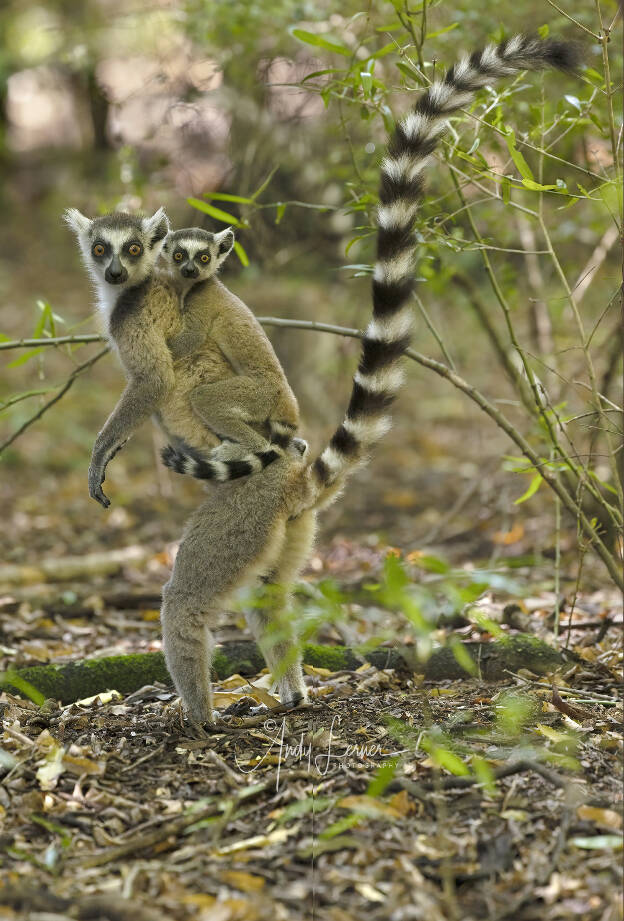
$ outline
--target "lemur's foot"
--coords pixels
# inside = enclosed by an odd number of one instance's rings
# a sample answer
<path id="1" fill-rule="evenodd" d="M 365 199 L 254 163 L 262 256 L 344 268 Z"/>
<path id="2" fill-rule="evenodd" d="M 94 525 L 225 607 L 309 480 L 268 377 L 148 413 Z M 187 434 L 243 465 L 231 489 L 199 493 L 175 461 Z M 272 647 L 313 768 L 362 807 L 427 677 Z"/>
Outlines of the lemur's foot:
<path id="1" fill-rule="evenodd" d="M 171 443 L 161 450 L 161 460 L 165 466 L 179 473 L 185 473 L 185 468 L 186 456 L 171 445 Z"/>
<path id="2" fill-rule="evenodd" d="M 301 456 L 303 456 L 307 453 L 309 445 L 306 440 L 295 436 L 292 440 L 292 444 L 294 448 L 298 451 Z"/>

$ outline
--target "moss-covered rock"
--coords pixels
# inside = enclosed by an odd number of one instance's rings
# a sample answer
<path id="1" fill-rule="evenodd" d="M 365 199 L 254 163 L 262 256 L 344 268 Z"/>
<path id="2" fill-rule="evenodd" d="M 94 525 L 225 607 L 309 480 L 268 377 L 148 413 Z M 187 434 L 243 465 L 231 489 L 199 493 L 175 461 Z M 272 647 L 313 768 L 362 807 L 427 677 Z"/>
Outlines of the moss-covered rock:
<path id="1" fill-rule="evenodd" d="M 112 689 L 125 693 L 131 693 L 144 685 L 159 682 L 172 683 L 161 652 L 94 659 L 60 665 L 35 666 L 18 670 L 15 674 L 49 698 L 53 698 L 65 704 Z M 467 677 L 452 648 L 446 647 L 436 650 L 425 664 L 414 662 L 414 647 L 381 647 L 361 654 L 348 647 L 307 644 L 303 649 L 304 663 L 332 671 L 355 670 L 366 661 L 378 668 L 390 668 L 423 673 L 429 681 Z M 563 662 L 562 654 L 531 635 L 504 636 L 494 643 L 465 643 L 461 644 L 475 663 L 478 676 L 487 680 L 506 678 L 507 672 L 525 668 L 542 675 Z M 214 677 L 222 680 L 236 673 L 252 677 L 265 667 L 264 659 L 255 644 L 249 641 L 233 641 L 216 647 L 213 665 Z M 10 684 L 10 676 L 0 676 L 0 683 L 15 693 L 21 692 Z"/>

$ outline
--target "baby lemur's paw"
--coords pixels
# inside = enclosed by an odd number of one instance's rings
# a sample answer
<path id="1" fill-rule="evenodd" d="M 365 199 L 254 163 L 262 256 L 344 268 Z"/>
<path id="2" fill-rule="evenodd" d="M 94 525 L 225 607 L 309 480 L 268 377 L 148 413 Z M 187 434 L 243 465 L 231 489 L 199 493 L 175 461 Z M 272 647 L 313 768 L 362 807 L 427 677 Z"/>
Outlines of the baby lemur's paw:
<path id="1" fill-rule="evenodd" d="M 299 454 L 303 456 L 307 453 L 309 445 L 306 440 L 295 436 L 292 440 L 292 445 Z"/>

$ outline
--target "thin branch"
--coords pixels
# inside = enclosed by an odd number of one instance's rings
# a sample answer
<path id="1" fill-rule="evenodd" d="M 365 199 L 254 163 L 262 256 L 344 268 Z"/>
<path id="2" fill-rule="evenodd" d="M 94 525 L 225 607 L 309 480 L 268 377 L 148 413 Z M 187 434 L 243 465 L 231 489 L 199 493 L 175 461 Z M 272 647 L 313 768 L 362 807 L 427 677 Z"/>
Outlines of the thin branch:
<path id="1" fill-rule="evenodd" d="M 34 348 L 70 344 L 89 343 L 105 341 L 106 337 L 102 335 L 94 334 L 85 334 L 83 335 L 71 335 L 59 337 L 52 337 L 40 339 L 23 339 L 0 342 L 0 350 L 6 350 L 18 348 Z"/>
<path id="2" fill-rule="evenodd" d="M 547 0 L 550 6 L 551 6 L 567 19 L 572 22 L 579 28 L 592 36 L 597 41 L 599 41 L 599 36 L 576 19 L 570 15 L 551 0 Z"/>
<path id="3" fill-rule="evenodd" d="M 109 349 L 105 348 L 76 368 L 56 395 L 42 406 L 35 414 L 28 419 L 6 440 L 0 444 L 0 454 L 16 440 L 22 433 L 36 422 L 40 418 L 56 403 L 63 397 L 71 387 L 78 376 L 96 363 L 101 358 L 108 353 Z"/>

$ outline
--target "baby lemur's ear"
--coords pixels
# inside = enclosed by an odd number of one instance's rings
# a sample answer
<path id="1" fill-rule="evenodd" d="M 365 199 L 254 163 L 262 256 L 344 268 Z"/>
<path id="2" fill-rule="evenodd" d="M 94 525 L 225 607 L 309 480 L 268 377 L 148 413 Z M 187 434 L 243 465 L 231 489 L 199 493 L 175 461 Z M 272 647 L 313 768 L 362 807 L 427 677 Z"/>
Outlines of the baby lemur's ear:
<path id="1" fill-rule="evenodd" d="M 231 250 L 234 244 L 235 239 L 234 230 L 230 227 L 218 233 L 214 234 L 214 239 L 218 246 L 218 252 L 219 256 L 226 256 Z"/>
<path id="2" fill-rule="evenodd" d="M 150 218 L 144 218 L 142 223 L 144 231 L 148 236 L 150 240 L 150 247 L 152 248 L 166 237 L 170 228 L 169 221 L 163 208 L 161 207 Z"/>
<path id="3" fill-rule="evenodd" d="M 92 221 L 80 212 L 78 209 L 70 208 L 65 211 L 63 215 L 63 219 L 76 235 L 79 236 L 87 233 L 91 225 Z"/>

